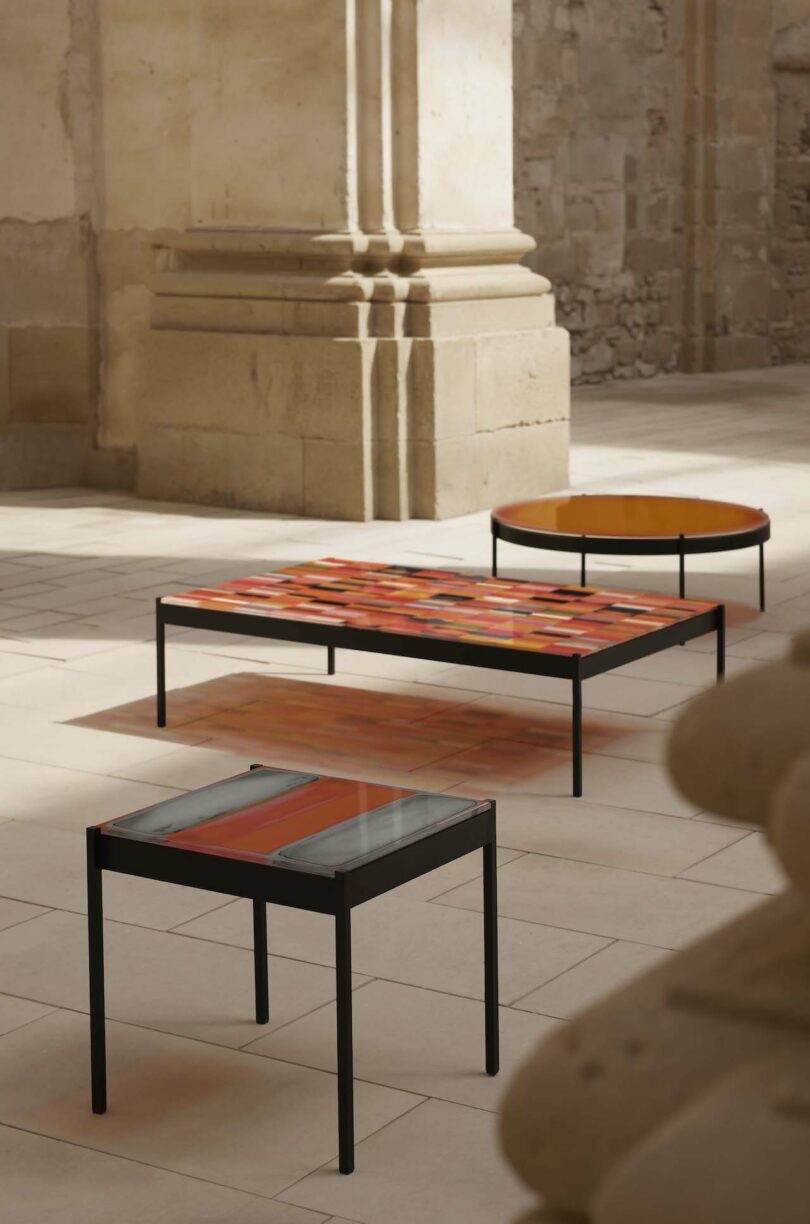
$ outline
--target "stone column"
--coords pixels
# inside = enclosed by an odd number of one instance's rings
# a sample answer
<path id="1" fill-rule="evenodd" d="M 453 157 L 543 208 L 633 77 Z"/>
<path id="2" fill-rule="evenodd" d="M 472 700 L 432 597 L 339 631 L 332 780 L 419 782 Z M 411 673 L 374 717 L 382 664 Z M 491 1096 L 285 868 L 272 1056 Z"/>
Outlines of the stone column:
<path id="1" fill-rule="evenodd" d="M 141 494 L 286 512 L 357 519 L 449 516 L 559 487 L 567 481 L 568 336 L 556 326 L 549 282 L 519 262 L 533 245 L 513 224 L 511 0 L 202 0 L 185 7 L 167 1 L 175 27 L 171 54 L 187 63 L 171 128 L 188 174 L 189 192 L 176 221 L 151 239 L 156 253 L 149 331 L 140 338 L 136 373 L 108 404 L 133 422 Z M 137 8 L 127 0 L 103 0 L 109 10 L 123 6 L 135 21 Z"/>

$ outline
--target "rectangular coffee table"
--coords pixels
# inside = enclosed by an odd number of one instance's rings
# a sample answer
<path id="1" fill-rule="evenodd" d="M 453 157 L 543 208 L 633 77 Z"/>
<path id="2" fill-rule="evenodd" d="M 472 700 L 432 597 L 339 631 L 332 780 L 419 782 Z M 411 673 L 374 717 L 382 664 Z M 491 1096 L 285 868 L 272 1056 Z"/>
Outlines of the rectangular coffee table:
<path id="1" fill-rule="evenodd" d="M 477 849 L 483 849 L 485 1068 L 489 1075 L 498 1074 L 499 1054 L 496 847 L 495 802 L 424 792 L 254 765 L 248 772 L 87 829 L 87 857 L 92 1107 L 95 1113 L 105 1114 L 107 1106 L 102 874 L 104 870 L 250 898 L 253 904 L 255 1012 L 259 1025 L 269 1021 L 266 903 L 270 902 L 335 917 L 336 967 L 339 1169 L 350 1174 L 354 1167 L 353 1058 L 351 963 L 351 912 L 354 907 Z"/>
<path id="2" fill-rule="evenodd" d="M 157 686 L 157 725 L 166 725 L 165 626 L 176 625 L 326 646 L 329 672 L 333 674 L 337 647 L 566 679 L 572 683 L 573 795 L 582 795 L 582 684 L 585 680 L 712 631 L 717 633 L 717 677 L 724 676 L 725 618 L 723 605 L 608 589 L 536 583 L 429 569 L 334 559 L 327 559 L 156 600 Z"/>

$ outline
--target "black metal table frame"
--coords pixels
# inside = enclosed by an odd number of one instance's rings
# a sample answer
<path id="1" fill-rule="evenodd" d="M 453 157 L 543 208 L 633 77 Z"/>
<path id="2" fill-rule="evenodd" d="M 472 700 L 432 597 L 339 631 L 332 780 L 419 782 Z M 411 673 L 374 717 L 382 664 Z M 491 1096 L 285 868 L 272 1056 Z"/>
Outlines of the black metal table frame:
<path id="1" fill-rule="evenodd" d="M 725 672 L 725 608 L 722 604 L 682 621 L 589 654 L 567 656 L 407 634 L 208 609 L 166 603 L 156 599 L 157 726 L 166 726 L 165 627 L 173 625 L 324 646 L 328 650 L 328 674 L 335 674 L 335 649 L 347 649 L 564 679 L 572 683 L 572 793 L 577 798 L 582 796 L 583 718 L 582 685 L 585 680 L 713 631 L 717 633 L 717 679 L 722 679 Z"/>
<path id="2" fill-rule="evenodd" d="M 764 612 L 766 604 L 764 544 L 770 539 L 771 531 L 770 522 L 741 532 L 704 536 L 683 534 L 665 537 L 628 537 L 568 534 L 514 526 L 500 522 L 493 514 L 491 518 L 492 548 L 492 577 L 498 577 L 498 540 L 534 548 L 580 554 L 580 585 L 586 586 L 586 560 L 588 555 L 671 555 L 679 557 L 679 598 L 686 598 L 685 557 L 689 555 L 727 551 L 759 546 L 759 594 L 760 610 Z"/>
<path id="3" fill-rule="evenodd" d="M 496 847 L 496 805 L 491 800 L 482 811 L 389 852 L 356 868 L 328 876 L 104 834 L 99 826 L 87 828 L 87 867 L 92 1109 L 97 1115 L 107 1112 L 107 1092 L 102 875 L 104 870 L 223 893 L 253 900 L 255 1015 L 258 1025 L 269 1021 L 266 903 L 271 903 L 334 916 L 335 920 L 339 1169 L 345 1175 L 354 1170 L 354 1131 L 351 934 L 351 909 L 396 887 L 478 849 L 483 849 L 484 980 L 485 992 L 485 1073 L 494 1077 L 499 1071 L 498 965 Z"/>

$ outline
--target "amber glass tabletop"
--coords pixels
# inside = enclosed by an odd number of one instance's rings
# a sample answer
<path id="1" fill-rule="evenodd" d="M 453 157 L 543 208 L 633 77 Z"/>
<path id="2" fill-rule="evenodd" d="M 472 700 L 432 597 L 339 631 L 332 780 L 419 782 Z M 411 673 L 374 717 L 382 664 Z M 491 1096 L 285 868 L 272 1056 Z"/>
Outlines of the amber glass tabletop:
<path id="1" fill-rule="evenodd" d="M 586 586 L 586 554 L 678 555 L 679 559 L 679 597 L 685 598 L 685 557 L 690 554 L 716 552 L 759 546 L 759 608 L 765 609 L 765 577 L 764 544 L 770 537 L 770 519 L 763 510 L 725 501 L 671 496 L 604 494 L 583 494 L 546 497 L 502 506 L 492 511 L 492 575 L 498 576 L 498 540 L 530 547 L 581 553 L 580 584 Z"/>
<path id="2" fill-rule="evenodd" d="M 637 495 L 581 495 L 550 497 L 506 505 L 493 511 L 493 519 L 500 524 L 535 531 L 580 537 L 645 538 L 711 537 L 748 533 L 768 526 L 769 518 L 763 511 L 734 503 L 693 498 Z"/>

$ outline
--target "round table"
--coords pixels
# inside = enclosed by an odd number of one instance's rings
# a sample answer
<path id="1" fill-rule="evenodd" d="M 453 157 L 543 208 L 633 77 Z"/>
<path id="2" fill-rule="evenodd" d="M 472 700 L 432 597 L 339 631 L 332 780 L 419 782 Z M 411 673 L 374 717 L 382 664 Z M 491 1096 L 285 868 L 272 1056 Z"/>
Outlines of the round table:
<path id="1" fill-rule="evenodd" d="M 692 554 L 716 552 L 758 546 L 760 559 L 759 580 L 760 608 L 765 609 L 764 543 L 770 538 L 770 519 L 764 511 L 735 503 L 693 498 L 638 495 L 584 494 L 546 497 L 499 507 L 492 512 L 492 574 L 497 577 L 497 553 L 498 539 L 535 548 L 578 553 L 581 557 L 581 585 L 586 585 L 586 560 L 587 554 L 678 555 L 680 575 L 679 598 L 685 598 L 685 556 Z"/>

